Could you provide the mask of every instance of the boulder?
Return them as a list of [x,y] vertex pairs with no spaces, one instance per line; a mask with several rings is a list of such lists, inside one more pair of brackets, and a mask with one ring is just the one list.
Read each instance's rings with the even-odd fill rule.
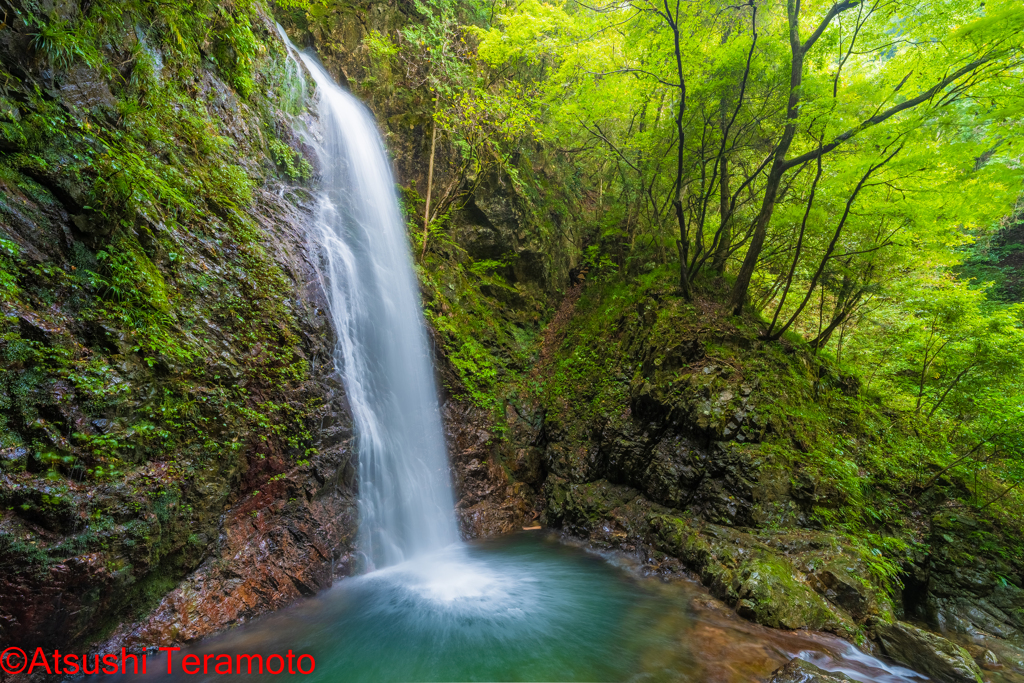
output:
[[79,66],[66,73],[60,92],[64,104],[77,109],[88,110],[98,107],[107,109],[112,111],[116,110],[117,101],[108,86],[106,79],[99,70],[83,66]]
[[844,674],[835,672],[828,672],[810,663],[800,659],[794,658],[784,666],[776,670],[769,679],[769,683],[852,683],[853,680]]
[[[811,586],[831,603],[845,609],[854,619],[861,621],[879,611],[874,597],[871,582],[857,576],[846,566],[853,563],[840,561],[834,561],[813,574],[809,574],[808,581]],[[847,560],[844,556],[841,560]]]
[[904,622],[895,622],[891,624],[880,624],[876,626],[876,633],[883,652],[891,658],[942,683],[982,683],[982,672],[966,649],[938,635],[923,630]]

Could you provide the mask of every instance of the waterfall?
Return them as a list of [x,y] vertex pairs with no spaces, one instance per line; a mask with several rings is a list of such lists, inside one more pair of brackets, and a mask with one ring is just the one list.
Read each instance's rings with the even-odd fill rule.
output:
[[355,425],[358,445],[359,507],[360,515],[358,544],[370,570],[390,566],[458,541],[450,476],[429,349],[407,234],[385,148],[370,112],[352,95],[338,86],[313,56],[299,53],[319,89],[319,115],[324,137],[319,152],[322,180],[314,231],[326,257],[325,279],[336,336],[335,363],[342,375]]

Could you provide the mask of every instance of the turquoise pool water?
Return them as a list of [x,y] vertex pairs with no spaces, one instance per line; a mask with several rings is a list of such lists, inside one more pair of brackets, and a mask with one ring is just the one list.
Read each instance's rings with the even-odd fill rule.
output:
[[[164,654],[150,655],[149,677],[170,683],[225,680],[213,670],[217,662],[236,661],[239,654],[310,654],[316,663],[312,674],[288,676],[311,681],[365,683],[440,681],[635,681],[734,682],[763,680],[772,670],[797,655],[867,682],[923,681],[911,672],[886,665],[859,652],[842,641],[823,635],[774,631],[745,622],[713,602],[697,584],[640,577],[626,562],[562,544],[554,534],[524,533],[493,540],[453,546],[436,555],[340,582],[331,590],[175,654],[178,664],[184,655],[230,654],[228,659],[207,658],[207,673],[185,674],[176,663],[174,676],[166,676]],[[268,681],[281,678],[265,672],[244,677]],[[313,663],[307,658],[295,664],[308,671]],[[285,661],[275,659],[270,667],[277,670]]]

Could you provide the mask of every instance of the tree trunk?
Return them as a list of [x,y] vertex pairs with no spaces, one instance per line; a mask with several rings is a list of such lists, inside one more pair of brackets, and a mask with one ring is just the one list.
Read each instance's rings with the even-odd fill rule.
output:
[[792,61],[791,66],[790,91],[787,107],[787,123],[775,153],[771,169],[767,181],[761,208],[755,220],[751,242],[740,268],[730,299],[730,306],[734,315],[739,315],[746,300],[750,282],[765,241],[767,230],[771,220],[782,178],[787,168],[785,159],[796,133],[804,54],[804,49],[799,37],[799,0],[787,0],[787,10]]
[[428,183],[424,215],[424,222],[422,240],[421,263],[425,258],[428,240],[430,217],[430,209],[432,189],[432,184],[436,142],[436,122],[434,122],[432,129],[431,149],[428,167]]
[[[787,17],[791,54],[791,68],[789,97],[787,107],[787,123],[775,152],[772,166],[766,185],[762,206],[755,221],[751,242],[744,259],[731,295],[730,305],[734,314],[739,315],[746,300],[750,282],[765,241],[766,233],[771,220],[782,178],[786,171],[798,165],[795,160],[785,161],[796,132],[801,96],[803,63],[805,56],[835,17],[847,10],[860,4],[861,0],[845,0],[834,4],[806,42],[801,43],[799,27],[800,0],[787,0]],[[827,151],[820,147],[814,153],[819,156]],[[835,148],[834,143],[828,150]]]
[[730,205],[730,196],[728,162],[727,156],[723,155],[720,166],[720,212],[723,222],[720,232],[720,237],[713,263],[713,270],[720,275],[724,274],[726,262],[731,245],[731,218],[727,218]]
[[[678,142],[675,193],[674,205],[679,229],[679,237],[677,244],[680,260],[680,287],[683,297],[689,302],[692,298],[688,273],[689,267],[688,259],[689,243],[686,221],[682,204],[685,142],[685,133],[683,123],[686,104],[686,88],[681,53],[681,42],[678,23],[678,13],[669,23],[674,35],[674,48],[680,92],[679,107],[676,118]],[[666,0],[666,17],[672,17]]]
[[746,300],[749,285],[764,243],[784,171],[782,160],[784,156],[783,145],[787,150],[792,140],[792,133],[786,141],[786,133],[783,134],[785,145],[781,144],[769,175],[761,208],[755,220],[751,242],[737,276],[730,299],[730,306],[734,315],[739,315]]

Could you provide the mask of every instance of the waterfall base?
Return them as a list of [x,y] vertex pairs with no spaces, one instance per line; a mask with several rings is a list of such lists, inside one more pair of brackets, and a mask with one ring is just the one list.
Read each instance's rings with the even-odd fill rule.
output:
[[821,634],[772,630],[741,620],[693,583],[640,578],[638,571],[622,571],[623,558],[607,558],[562,544],[554,534],[526,533],[468,545],[455,544],[433,555],[345,581],[328,592],[201,644],[190,653],[312,653],[317,667],[308,679],[357,681],[587,681],[660,680],[733,683],[765,680],[773,670],[797,656],[860,681],[884,683],[924,680],[908,670],[889,666],[856,650],[846,642]]

